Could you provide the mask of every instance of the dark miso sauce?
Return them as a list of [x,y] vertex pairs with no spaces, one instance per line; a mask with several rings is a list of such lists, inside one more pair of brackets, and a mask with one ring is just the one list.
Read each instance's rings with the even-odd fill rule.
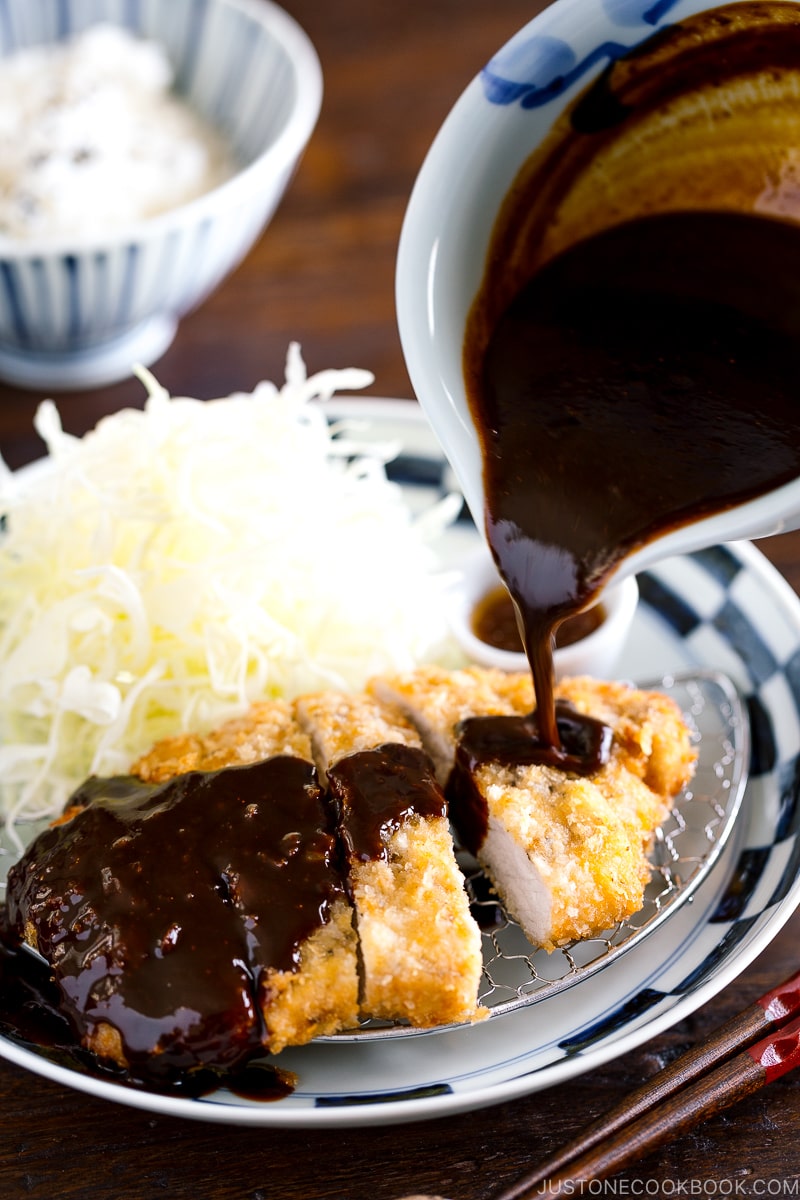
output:
[[177,1074],[171,1077],[147,1077],[118,1068],[83,1048],[60,1006],[60,995],[50,967],[23,950],[12,950],[4,939],[0,937],[0,1035],[16,1045],[36,1053],[57,1065],[119,1085],[152,1091],[178,1098],[196,1098],[210,1094],[221,1086],[233,1093],[249,1099],[265,1101],[277,1100],[291,1094],[296,1085],[296,1076],[269,1063],[252,1062],[236,1070],[221,1074],[208,1068]]
[[386,840],[412,813],[424,817],[447,816],[447,802],[436,779],[430,759],[424,751],[415,747],[394,743],[344,756],[327,774],[330,792],[339,804],[341,833],[349,857],[365,861],[387,859]]
[[[481,288],[471,311],[464,348],[464,379],[482,450],[486,535],[495,560],[515,603],[536,693],[536,738],[549,758],[572,758],[554,704],[552,646],[560,625],[590,605],[615,567],[628,555],[665,532],[774,489],[800,476],[800,402],[797,385],[800,337],[800,204],[764,215],[765,178],[758,161],[751,171],[743,145],[728,152],[731,128],[754,119],[740,97],[765,70],[774,83],[792,62],[794,86],[800,66],[800,16],[795,5],[757,3],[729,6],[673,26],[608,69],[564,118],[545,147],[525,166],[498,220]],[[656,138],[658,160],[647,165],[647,132],[687,96],[713,103],[725,88],[719,120],[702,118],[698,134],[675,122]],[[683,137],[708,142],[702,185],[706,200],[690,210],[698,165],[682,160]],[[629,139],[631,169],[614,181],[612,149],[626,152]],[[608,192],[583,187],[602,157]],[[750,207],[742,200],[752,182]]]

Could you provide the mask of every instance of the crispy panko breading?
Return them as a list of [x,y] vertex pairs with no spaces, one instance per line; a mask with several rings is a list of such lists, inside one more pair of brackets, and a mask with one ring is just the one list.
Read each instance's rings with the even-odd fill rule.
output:
[[[422,752],[419,735],[398,712],[366,696],[323,693],[301,698],[295,707],[301,726],[309,734],[320,774],[327,779],[342,808],[341,823],[348,851],[349,885],[355,908],[362,969],[362,1014],[425,1027],[475,1019],[486,1014],[476,1006],[482,963],[480,932],[471,915],[462,875],[458,868],[443,795],[426,765],[420,792],[403,787],[403,805],[418,808],[409,815],[388,811],[386,827],[377,830],[381,853],[366,857],[354,843],[354,830],[364,822],[365,795],[336,774],[342,761],[361,755],[361,785],[387,787],[386,760],[368,756],[370,751],[401,746]],[[424,811],[432,792],[442,809],[441,815]]]
[[[470,1020],[484,1015],[476,1000],[482,965],[480,931],[471,916],[463,879],[457,867],[448,819],[415,815],[396,829],[386,831],[385,857],[364,861],[352,855],[348,864],[350,893],[355,907],[361,971],[361,1016],[405,1020],[414,1025],[425,1026]],[[153,782],[187,770],[209,770],[256,761],[267,753],[294,753],[314,759],[323,784],[329,767],[346,757],[390,743],[420,748],[419,734],[397,711],[380,705],[370,697],[322,693],[300,698],[294,706],[280,700],[256,704],[244,715],[203,736],[189,734],[162,740],[133,766],[134,773]],[[346,830],[348,814],[345,806],[343,821]]]
[[132,765],[131,773],[148,782],[159,782],[192,770],[208,771],[256,762],[275,755],[287,754],[311,760],[310,742],[295,720],[291,706],[283,699],[254,703],[244,715],[232,719],[204,736],[188,733],[162,739]]
[[[641,909],[651,869],[647,856],[655,831],[693,771],[695,756],[688,730],[675,703],[663,694],[585,678],[565,679],[556,689],[557,698],[571,702],[577,709],[607,724],[614,734],[608,763],[589,776],[579,776],[548,765],[508,765],[488,761],[474,768],[473,782],[486,807],[486,832],[476,854],[497,891],[533,943],[547,949],[579,939],[596,936]],[[527,714],[534,707],[530,677],[472,668],[458,673],[426,668],[394,678],[374,680],[369,689],[385,701],[400,705],[405,716],[414,723],[439,764],[440,778],[448,776],[455,757],[458,722],[467,716]],[[451,812],[458,826],[459,813]]]

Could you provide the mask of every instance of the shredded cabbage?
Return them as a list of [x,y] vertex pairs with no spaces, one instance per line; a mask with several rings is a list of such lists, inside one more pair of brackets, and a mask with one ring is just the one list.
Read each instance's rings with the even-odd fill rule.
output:
[[297,344],[289,349],[284,387],[263,383],[251,394],[210,401],[170,397],[146,371],[139,373],[149,392],[143,411],[123,410],[103,420],[82,439],[65,433],[52,401],[41,404],[35,423],[50,452],[42,468],[12,473],[0,459],[0,507],[6,521],[0,543],[0,796],[7,823],[55,814],[86,775],[123,773],[159,737],[209,727],[245,709],[256,698],[293,695],[323,687],[357,689],[370,675],[448,656],[444,600],[433,553],[374,446],[360,446],[353,432],[332,432],[319,400],[370,384],[372,376],[360,370],[326,371],[308,378]]

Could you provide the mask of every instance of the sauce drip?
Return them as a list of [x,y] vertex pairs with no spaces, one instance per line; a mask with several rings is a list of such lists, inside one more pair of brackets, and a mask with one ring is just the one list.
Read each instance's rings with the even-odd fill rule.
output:
[[[800,207],[785,188],[781,198],[765,194],[766,156],[800,144],[795,103],[782,104],[782,86],[790,97],[800,77],[800,15],[793,4],[731,4],[665,30],[608,69],[577,102],[520,174],[497,221],[483,282],[469,318],[463,356],[468,398],[481,443],[487,540],[517,608],[536,693],[539,740],[548,753],[558,751],[563,739],[554,704],[552,646],[559,624],[590,605],[615,567],[631,552],[670,530],[772,490],[800,475],[800,416],[796,380],[800,337]],[[764,138],[751,152],[744,133],[762,132],[789,112],[782,140]],[[754,98],[765,71],[772,88],[763,112]],[[702,172],[690,155],[703,147]]]
[[426,818],[447,815],[447,802],[436,780],[430,759],[422,749],[400,744],[391,744],[350,755],[340,760],[328,773],[329,788],[341,807],[341,829],[349,857],[364,861],[386,859],[386,840],[412,813]]
[[72,796],[73,819],[46,830],[8,875],[7,926],[18,941],[24,940],[26,921],[36,926],[39,952],[53,965],[61,996],[60,1005],[80,1037],[105,1023],[117,1030],[131,1072],[172,1078],[205,1063],[232,1071],[266,1048],[260,1008],[263,968],[294,969],[300,944],[327,919],[331,904],[345,892],[336,864],[337,849],[312,764],[287,755],[249,766],[207,773],[192,772],[156,785],[133,778],[91,779]]

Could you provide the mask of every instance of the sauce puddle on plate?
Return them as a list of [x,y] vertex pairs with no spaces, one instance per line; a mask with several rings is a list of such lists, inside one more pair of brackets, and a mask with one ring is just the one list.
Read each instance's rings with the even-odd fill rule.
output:
[[116,1084],[180,1098],[195,1099],[208,1095],[221,1087],[245,1099],[264,1102],[282,1099],[291,1094],[296,1086],[296,1076],[269,1063],[250,1063],[225,1075],[209,1069],[164,1078],[140,1077],[136,1073],[114,1068],[81,1047],[69,1022],[61,1009],[59,993],[47,965],[22,950],[16,952],[0,940],[0,1034],[11,1042],[68,1069]]

